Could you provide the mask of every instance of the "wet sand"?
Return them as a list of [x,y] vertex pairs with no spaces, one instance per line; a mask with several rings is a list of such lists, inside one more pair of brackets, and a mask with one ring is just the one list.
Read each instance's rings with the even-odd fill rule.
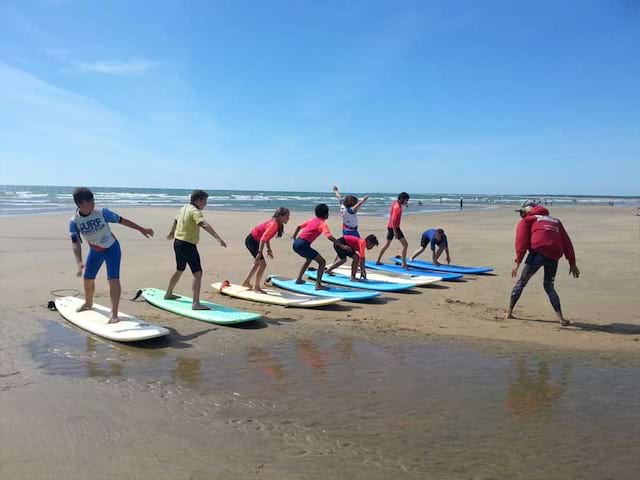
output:
[[[66,231],[68,215],[0,218],[1,281],[3,312],[1,321],[0,378],[2,418],[0,432],[0,467],[3,478],[175,478],[178,474],[190,478],[330,478],[389,478],[413,475],[418,479],[425,472],[387,460],[384,452],[352,453],[339,445],[330,430],[320,439],[323,426],[300,424],[267,437],[254,432],[245,414],[235,419],[214,406],[241,402],[223,383],[214,383],[215,391],[201,391],[203,385],[212,385],[211,375],[199,380],[196,363],[254,350],[256,364],[277,377],[279,371],[259,349],[281,344],[302,344],[299,362],[322,362],[313,348],[305,348],[306,343],[327,334],[394,346],[432,344],[464,346],[466,350],[493,354],[556,352],[584,361],[630,358],[640,350],[640,228],[633,209],[587,207],[550,209],[561,218],[573,240],[582,278],[569,278],[567,261],[561,260],[557,283],[565,315],[574,325],[563,329],[556,323],[538,274],[524,292],[513,321],[502,317],[512,285],[513,233],[518,216],[507,208],[456,213],[406,216],[402,225],[413,252],[423,229],[441,226],[448,232],[453,263],[495,266],[495,275],[471,277],[410,293],[384,295],[381,300],[364,304],[347,303],[321,310],[286,309],[244,302],[212,294],[209,283],[226,279],[239,281],[251,264],[243,243],[247,230],[270,215],[205,210],[206,217],[230,246],[224,250],[203,231],[200,247],[205,273],[205,298],[264,314],[263,321],[245,329],[220,327],[181,318],[145,304],[123,300],[121,310],[172,329],[173,337],[163,344],[137,348],[114,346],[96,339],[97,346],[70,347],[70,355],[97,355],[96,375],[48,374],[46,357],[31,354],[29,347],[36,340],[47,349],[47,321],[55,322],[85,342],[92,338],[44,308],[54,289],[81,289]],[[119,213],[157,232],[151,241],[119,225],[114,228],[123,248],[122,281],[124,298],[131,297],[137,289],[150,286],[164,288],[174,268],[171,243],[164,239],[176,210],[150,209],[124,209]],[[267,272],[294,276],[301,263],[285,238],[273,242],[275,256]],[[361,216],[361,232],[384,236],[386,222],[379,218]],[[177,378],[154,380],[155,361],[175,364]],[[96,302],[109,305],[106,279],[97,280]],[[315,245],[328,260],[334,258],[330,243],[320,237]],[[135,379],[126,373],[142,361],[149,371]],[[527,409],[526,400],[518,400],[518,385],[513,388],[514,409]],[[189,279],[183,278],[177,292],[189,294]],[[288,232],[308,216],[294,214]],[[464,473],[446,469],[452,478],[468,478]],[[339,233],[339,219],[330,218],[331,229]],[[124,350],[126,354],[116,362],[111,356]],[[358,461],[349,466],[348,455],[355,455]],[[347,415],[349,405],[335,415]],[[315,448],[299,448],[305,441]],[[64,359],[65,351],[53,352]]]

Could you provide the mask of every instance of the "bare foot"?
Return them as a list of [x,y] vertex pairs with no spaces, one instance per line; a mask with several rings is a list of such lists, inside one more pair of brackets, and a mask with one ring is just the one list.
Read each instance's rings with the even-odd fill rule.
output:
[[298,279],[294,282],[297,284],[304,284],[305,282],[305,281],[301,279]]
[[383,265],[383,262],[379,261],[376,261],[376,265]]
[[210,310],[210,308],[200,303],[196,303],[192,304],[192,310]]
[[244,282],[246,283],[242,283],[242,286],[248,289],[252,289],[254,287],[248,282]]
[[92,308],[92,303],[89,304],[85,302],[85,303],[80,306],[76,311],[76,312],[80,312],[84,311],[89,310]]
[[330,289],[326,286],[322,285],[316,285],[315,290],[328,290]]
[[179,295],[171,294],[165,294],[164,299],[169,300],[175,300],[180,298],[180,296]]
[[513,317],[512,312],[511,310],[507,310],[505,313],[505,319],[513,319],[516,317]]
[[108,324],[112,324],[117,323],[120,321],[118,317],[116,316],[111,316],[109,319]]
[[257,288],[253,288],[253,291],[259,293],[264,294],[268,293],[261,288],[259,287],[255,287]]
[[560,322],[561,326],[568,326],[572,323],[568,320],[563,318],[559,320],[561,321]]
[[409,268],[408,267],[406,263],[404,264],[403,265],[402,263],[401,268],[405,269]]

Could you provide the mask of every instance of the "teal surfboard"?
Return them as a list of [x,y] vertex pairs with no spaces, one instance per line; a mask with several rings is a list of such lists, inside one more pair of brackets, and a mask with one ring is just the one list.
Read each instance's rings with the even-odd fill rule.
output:
[[192,310],[192,299],[185,296],[181,296],[177,299],[173,300],[164,299],[165,291],[153,288],[146,288],[142,290],[142,295],[145,300],[151,304],[157,307],[182,316],[210,323],[221,324],[233,324],[242,323],[259,319],[261,315],[257,313],[247,312],[227,307],[211,302],[201,300],[201,304],[210,308],[210,310]]
[[315,282],[306,282],[303,284],[296,284],[294,279],[286,279],[276,276],[269,276],[270,280],[272,284],[284,289],[300,293],[318,296],[343,298],[346,301],[362,301],[371,299],[378,296],[380,292],[376,292],[357,290],[348,290],[348,289],[332,287],[325,290],[315,290]]
[[[403,284],[370,280],[352,281],[348,276],[338,273],[333,273],[331,274],[324,274],[322,278],[322,282],[352,288],[357,288],[367,290],[371,290],[383,292],[397,292],[416,287],[416,284]],[[307,270],[306,274],[310,279],[317,280],[317,270]]]
[[[493,271],[493,268],[489,267],[470,267],[455,265],[449,265],[445,264],[437,265],[427,261],[417,260],[412,261],[408,259],[406,264],[411,267],[423,269],[438,272],[466,274],[481,274]],[[391,260],[400,265],[402,262],[401,258],[397,257],[392,257]]]
[[427,276],[431,274],[434,276],[438,277],[445,281],[450,281],[459,279],[463,277],[463,275],[458,273],[452,273],[429,271],[422,269],[408,267],[407,269],[403,269],[400,265],[383,264],[379,265],[372,261],[366,261],[365,265],[367,269],[379,270],[391,273],[401,274],[413,276]]

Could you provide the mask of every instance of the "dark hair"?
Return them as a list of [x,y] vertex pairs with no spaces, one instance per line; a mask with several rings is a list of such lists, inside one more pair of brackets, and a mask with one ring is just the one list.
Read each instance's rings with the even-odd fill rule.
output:
[[343,205],[348,208],[355,206],[358,202],[358,198],[352,195],[346,195],[344,198]]
[[80,206],[80,203],[88,202],[94,200],[94,196],[91,190],[85,187],[78,187],[74,189],[73,194],[74,203],[78,206]]
[[203,190],[193,190],[191,194],[190,199],[190,203],[193,204],[197,201],[200,200],[207,199],[209,195],[208,194],[208,193]]
[[366,243],[370,243],[375,246],[378,246],[379,244],[378,240],[376,236],[372,234],[370,234],[365,238]]
[[[272,218],[276,218],[285,216],[286,215],[290,214],[290,212],[288,208],[284,207],[279,207],[274,213]],[[278,227],[278,231],[277,236],[278,238],[282,236],[284,229],[284,224],[279,224]]]
[[329,216],[329,209],[327,205],[325,204],[318,204],[315,208],[315,216],[323,219],[327,219]]
[[438,233],[442,235],[445,235],[445,233],[443,229],[442,228],[438,228],[437,230],[437,234]]
[[409,194],[406,192],[401,192],[398,196],[398,201],[401,203],[406,200],[409,200],[410,198]]

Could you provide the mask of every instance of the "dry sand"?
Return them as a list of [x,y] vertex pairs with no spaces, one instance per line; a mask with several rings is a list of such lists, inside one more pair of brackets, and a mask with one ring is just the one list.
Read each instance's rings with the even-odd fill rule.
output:
[[[409,254],[416,248],[421,231],[432,226],[447,230],[453,264],[494,266],[495,276],[466,276],[462,282],[447,282],[411,293],[386,295],[379,301],[323,310],[288,309],[245,302],[211,294],[210,282],[228,279],[239,283],[251,263],[243,241],[249,229],[270,215],[205,210],[205,216],[230,246],[224,250],[203,231],[199,248],[204,263],[204,298],[264,314],[268,329],[245,330],[211,326],[154,309],[149,304],[122,301],[121,310],[152,322],[170,327],[191,347],[189,354],[196,357],[210,351],[226,351],[329,332],[396,341],[461,341],[481,349],[500,341],[517,349],[569,349],[589,355],[638,353],[640,347],[640,219],[631,208],[550,208],[563,221],[573,241],[582,275],[578,280],[569,276],[566,260],[561,260],[556,283],[564,311],[573,326],[562,329],[556,322],[539,274],[528,285],[515,312],[517,319],[505,321],[503,314],[512,287],[513,237],[518,217],[510,208],[405,216],[402,227],[410,243]],[[67,233],[68,214],[0,218],[2,315],[1,319],[0,384],[2,417],[0,425],[0,475],[4,478],[174,478],[179,475],[201,478],[251,477],[261,472],[263,478],[292,477],[300,466],[293,454],[268,463],[269,446],[253,449],[259,441],[238,433],[222,420],[196,421],[181,406],[148,389],[48,376],[37,369],[24,346],[42,332],[41,318],[64,322],[58,315],[43,308],[55,289],[81,289]],[[174,267],[171,242],[164,240],[176,209],[120,209],[122,215],[157,232],[155,239],[146,239],[133,230],[115,225],[114,229],[124,251],[121,274],[124,300],[143,287],[165,288]],[[293,277],[303,260],[291,251],[289,235],[272,241],[275,258],[269,262],[268,272]],[[360,231],[384,238],[386,222],[383,218],[360,216]],[[96,302],[108,305],[107,283],[102,272],[97,282]],[[314,245],[328,260],[334,257],[330,243],[321,237]],[[310,215],[295,213],[287,227],[287,234]],[[361,466],[352,473],[373,478],[382,471]],[[191,294],[188,271],[177,288],[178,293]],[[329,221],[334,232],[339,233],[339,220],[335,215]],[[390,256],[399,250],[397,241],[388,251]]]

